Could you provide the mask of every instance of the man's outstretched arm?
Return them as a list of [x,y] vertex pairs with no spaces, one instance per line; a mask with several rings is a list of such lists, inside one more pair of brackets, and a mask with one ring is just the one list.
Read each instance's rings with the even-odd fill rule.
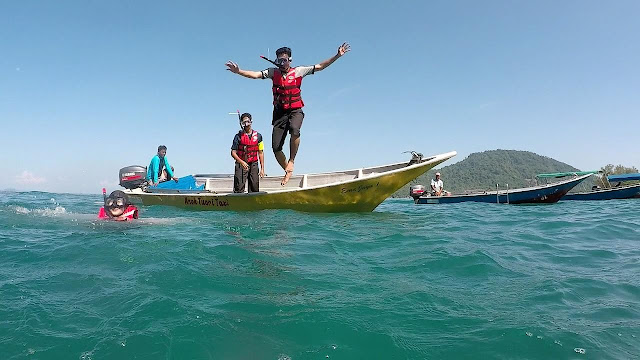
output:
[[320,63],[315,65],[315,71],[321,71],[329,66],[339,58],[345,54],[346,53],[350,51],[350,46],[349,44],[345,42],[338,49],[337,53],[332,57]]
[[262,73],[258,71],[244,70],[240,69],[238,65],[235,62],[229,61],[225,64],[228,67],[227,70],[240,75],[247,78],[254,79],[261,79],[262,77]]

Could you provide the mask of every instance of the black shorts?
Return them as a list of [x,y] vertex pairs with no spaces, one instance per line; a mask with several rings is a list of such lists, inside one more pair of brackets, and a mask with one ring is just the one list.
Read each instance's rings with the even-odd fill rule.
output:
[[278,152],[282,150],[287,134],[289,133],[293,136],[300,136],[300,131],[304,117],[304,113],[302,109],[284,110],[274,108],[272,124],[273,125],[272,138],[272,147],[274,152]]
[[240,163],[236,162],[235,164],[234,181],[234,193],[243,193],[245,189],[245,185],[248,179],[248,192],[259,192],[259,165],[258,161],[251,162],[253,163],[248,163],[249,169],[245,171]]

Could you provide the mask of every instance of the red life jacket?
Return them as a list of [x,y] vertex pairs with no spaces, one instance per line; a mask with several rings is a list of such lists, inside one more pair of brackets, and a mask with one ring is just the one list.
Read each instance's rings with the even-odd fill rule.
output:
[[125,210],[123,214],[117,218],[113,218],[109,216],[103,207],[100,208],[98,216],[99,219],[106,219],[118,221],[126,221],[136,219],[138,219],[138,210],[135,206],[131,205],[129,205]]
[[279,69],[275,69],[272,80],[273,80],[273,87],[272,87],[274,99],[273,103],[275,108],[276,107],[287,110],[290,109],[298,109],[304,106],[301,96],[301,89],[302,77],[296,77],[295,72],[295,68],[290,68],[285,77],[283,76]]
[[237,155],[246,162],[250,163],[254,162],[258,160],[258,151],[259,149],[258,132],[253,129],[251,135],[242,130],[238,133],[241,135],[239,145],[236,151]]

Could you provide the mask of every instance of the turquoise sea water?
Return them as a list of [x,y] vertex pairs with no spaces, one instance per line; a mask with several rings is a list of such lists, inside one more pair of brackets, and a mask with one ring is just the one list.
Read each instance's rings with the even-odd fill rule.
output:
[[390,199],[368,214],[309,214],[290,211],[264,211],[252,213],[193,212],[163,207],[142,207],[140,221],[129,223],[106,222],[95,219],[102,196],[0,192],[0,359],[639,359],[640,352],[640,199],[599,202],[565,202],[543,206],[513,206],[490,204],[415,205],[408,199]]

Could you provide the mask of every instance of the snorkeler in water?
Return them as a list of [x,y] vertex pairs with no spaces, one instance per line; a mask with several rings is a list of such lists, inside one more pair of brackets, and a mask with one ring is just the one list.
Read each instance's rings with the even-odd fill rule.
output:
[[138,210],[135,206],[131,204],[126,194],[122,191],[118,190],[114,191],[106,198],[106,190],[103,188],[104,206],[99,210],[98,218],[102,219],[118,221],[127,221],[135,219],[138,219]]

